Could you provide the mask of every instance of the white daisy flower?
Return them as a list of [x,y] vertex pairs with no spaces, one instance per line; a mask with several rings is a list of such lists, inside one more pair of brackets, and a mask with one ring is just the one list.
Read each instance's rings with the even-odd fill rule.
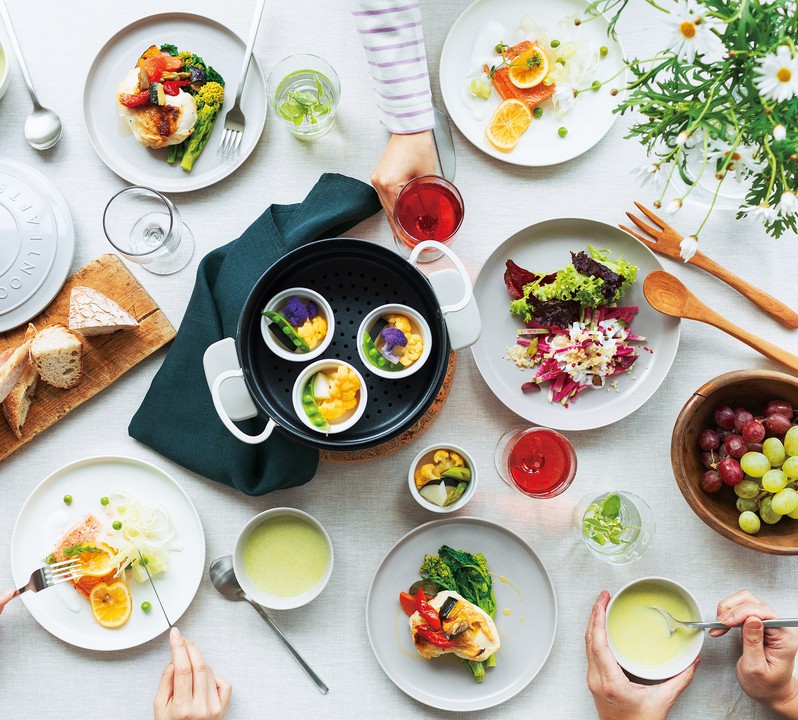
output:
[[738,144],[732,151],[732,146],[727,142],[713,138],[708,142],[707,157],[709,162],[714,168],[720,160],[724,162],[731,152],[732,156],[727,167],[733,170],[737,180],[740,181],[749,175],[759,171],[763,165],[762,161],[755,156],[756,150],[749,146]]
[[790,99],[798,95],[798,57],[793,57],[790,49],[786,46],[780,46],[774,54],[767,55],[759,61],[759,66],[756,71],[756,85],[761,95],[767,99],[777,102],[782,102]]
[[682,198],[676,198],[669,203],[665,211],[670,214],[674,214],[682,208]]
[[781,195],[778,207],[778,215],[786,216],[798,213],[798,197],[794,191],[786,191]]
[[680,0],[679,5],[669,16],[669,21],[675,33],[667,49],[675,51],[679,59],[693,65],[698,54],[704,64],[711,64],[723,60],[727,55],[727,50],[722,40],[712,29],[723,25],[712,18],[702,16],[695,5],[689,0]]
[[786,139],[787,133],[786,129],[783,125],[779,124],[773,128],[772,134],[775,140],[780,141]]
[[684,238],[680,243],[680,254],[684,261],[687,262],[696,254],[698,246],[698,239],[696,235],[691,235]]
[[741,211],[748,217],[765,222],[774,220],[779,213],[767,203],[764,202],[758,205],[746,205],[741,208]]
[[635,168],[631,171],[640,182],[641,187],[652,187],[657,188],[661,186],[662,168],[659,163],[653,163],[649,162]]

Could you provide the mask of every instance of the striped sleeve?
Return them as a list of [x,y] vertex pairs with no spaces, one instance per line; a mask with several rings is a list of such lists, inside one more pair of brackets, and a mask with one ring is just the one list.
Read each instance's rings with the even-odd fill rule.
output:
[[397,134],[409,134],[431,129],[434,124],[430,87],[420,10],[418,0],[352,0],[355,25],[363,46],[376,97],[381,122],[391,132]]

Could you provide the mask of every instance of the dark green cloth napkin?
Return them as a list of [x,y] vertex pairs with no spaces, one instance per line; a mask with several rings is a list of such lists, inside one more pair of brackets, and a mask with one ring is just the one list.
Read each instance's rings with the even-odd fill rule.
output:
[[[335,174],[324,174],[302,203],[294,205],[272,205],[236,240],[209,253],[200,263],[195,286],[184,318],[169,353],[129,426],[130,435],[171,460],[199,474],[251,495],[261,495],[277,489],[305,484],[314,476],[318,462],[317,451],[293,441],[277,430],[261,445],[248,445],[237,440],[226,430],[216,414],[205,379],[202,360],[206,347],[225,337],[234,337],[242,307],[251,289],[266,269],[286,253],[305,243],[339,235],[377,212],[380,206],[375,190],[358,180]],[[265,426],[265,419],[256,418],[240,425],[245,432],[255,434]]]

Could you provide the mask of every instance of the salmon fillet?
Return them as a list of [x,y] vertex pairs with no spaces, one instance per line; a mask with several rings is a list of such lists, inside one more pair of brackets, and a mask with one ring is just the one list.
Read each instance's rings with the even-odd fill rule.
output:
[[[493,74],[492,83],[503,100],[516,99],[525,103],[531,110],[552,96],[556,88],[556,84],[546,85],[542,83],[534,87],[526,89],[516,87],[509,78],[509,67],[502,67]],[[525,39],[505,52],[505,56],[510,62],[534,46],[533,43]],[[490,69],[486,64],[483,68],[486,74],[490,75]]]
[[[83,518],[64,535],[58,542],[52,553],[55,563],[77,556],[73,553],[68,557],[64,553],[67,548],[80,545],[95,546],[97,538],[102,530],[101,523],[90,513]],[[113,571],[102,577],[81,577],[76,580],[70,581],[79,593],[88,599],[92,589],[101,582],[111,582],[116,575]]]

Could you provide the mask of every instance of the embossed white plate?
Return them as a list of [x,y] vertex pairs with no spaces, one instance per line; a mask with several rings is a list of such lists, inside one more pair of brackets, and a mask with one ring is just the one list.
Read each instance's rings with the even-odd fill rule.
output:
[[4,332],[25,323],[46,308],[60,290],[68,276],[73,257],[75,240],[73,223],[65,200],[54,184],[38,171],[15,161],[0,159],[0,332]]

